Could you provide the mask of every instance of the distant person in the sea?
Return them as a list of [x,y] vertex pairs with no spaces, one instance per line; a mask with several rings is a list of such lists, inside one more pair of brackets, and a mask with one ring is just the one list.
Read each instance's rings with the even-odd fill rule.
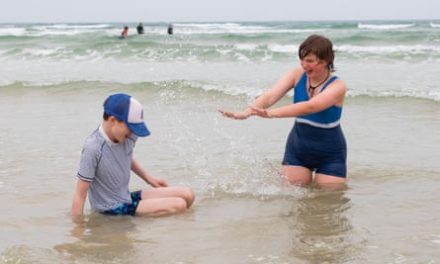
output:
[[123,38],[127,38],[128,36],[128,30],[129,30],[128,26],[124,26],[123,31],[121,33],[120,37]]
[[137,29],[137,33],[140,34],[144,34],[144,30],[143,23],[139,23],[136,29]]
[[[266,92],[259,97],[243,111],[239,112],[219,110],[225,117],[236,119],[246,119],[251,116],[257,116],[265,118],[287,118],[296,117],[294,125],[288,137],[283,160],[282,174],[290,183],[303,186],[315,183],[320,186],[343,186],[346,181],[346,142],[340,124],[342,108],[347,88],[344,82],[333,74],[334,70],[334,54],[332,42],[328,38],[318,35],[311,35],[300,45],[298,54],[301,66],[289,71]],[[294,92],[293,103],[285,106],[270,108],[283,98],[292,88]]]
[[167,33],[170,35],[174,34],[173,33],[173,25],[171,24],[168,25]]
[[[75,220],[83,214],[84,204],[88,193],[90,205],[93,210],[104,214],[117,215],[158,216],[184,212],[192,205],[194,198],[194,192],[189,187],[168,187],[166,181],[154,177],[145,169],[140,164],[134,157],[134,148],[138,137],[147,137],[150,133],[143,119],[143,112],[142,105],[134,98],[126,94],[113,94],[106,99],[104,103],[103,123],[91,134],[87,137],[82,150],[76,189],[73,199],[71,213]],[[136,191],[130,193],[129,189],[130,171],[132,171],[154,188]]]

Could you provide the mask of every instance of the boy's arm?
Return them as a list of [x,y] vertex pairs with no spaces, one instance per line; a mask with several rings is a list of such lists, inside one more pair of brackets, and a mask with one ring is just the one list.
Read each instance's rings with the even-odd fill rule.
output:
[[150,185],[154,187],[166,187],[169,185],[164,180],[151,176],[140,164],[136,159],[132,158],[131,170],[137,175]]
[[86,181],[79,179],[77,181],[76,189],[74,195],[72,204],[71,213],[72,217],[78,217],[83,215],[83,211],[85,202],[90,184],[91,183]]

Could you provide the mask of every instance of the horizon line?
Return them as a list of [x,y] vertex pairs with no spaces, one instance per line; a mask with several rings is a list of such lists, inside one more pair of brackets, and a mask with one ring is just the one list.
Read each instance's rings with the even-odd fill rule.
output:
[[302,19],[294,20],[234,20],[185,20],[167,21],[163,20],[159,21],[111,21],[107,20],[97,21],[36,21],[0,21],[0,24],[28,24],[32,23],[39,24],[46,24],[63,23],[70,24],[74,23],[83,24],[110,23],[137,23],[141,22],[144,23],[159,24],[182,23],[239,23],[272,22],[332,22],[384,22],[393,21],[397,22],[402,21],[440,21],[440,18],[410,18],[406,19],[328,19],[306,20],[300,20]]

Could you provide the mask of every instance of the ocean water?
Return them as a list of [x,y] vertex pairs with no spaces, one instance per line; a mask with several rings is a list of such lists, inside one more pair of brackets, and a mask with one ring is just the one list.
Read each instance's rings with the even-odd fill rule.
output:
[[[322,22],[174,23],[174,35],[166,35],[166,24],[145,23],[145,35],[136,35],[135,23],[126,23],[130,26],[129,39],[117,38],[125,24],[0,24],[0,121],[0,238],[0,263],[440,263],[439,163],[440,153],[440,21],[336,21]],[[298,66],[298,46],[309,34],[323,34],[332,39],[336,52],[336,72],[349,86],[342,123],[348,144],[348,189],[341,191],[329,191],[284,185],[279,174],[285,141],[295,119],[266,120],[257,118],[240,121],[225,119],[216,110],[221,109],[240,110],[268,88],[288,70]],[[196,191],[197,199],[193,208],[185,214],[160,218],[106,217],[91,212],[87,202],[84,224],[72,224],[69,213],[83,140],[100,124],[103,100],[113,92],[127,92],[143,102],[147,122],[153,135],[138,141],[134,156],[154,175],[165,179],[172,185],[189,185]],[[134,175],[130,184],[132,189],[148,188]],[[278,104],[289,104],[290,94]]]

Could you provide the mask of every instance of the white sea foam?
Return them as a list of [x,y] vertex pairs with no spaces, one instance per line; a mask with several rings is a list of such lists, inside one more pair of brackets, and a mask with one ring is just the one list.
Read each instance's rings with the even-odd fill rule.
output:
[[21,36],[25,35],[26,30],[25,28],[11,27],[3,27],[5,28],[0,28],[0,36]]
[[227,28],[240,27],[243,25],[236,23],[177,23],[173,26],[184,27],[205,28],[209,29],[216,28]]
[[108,28],[112,26],[109,24],[54,24],[56,25],[51,25],[47,26],[47,28],[64,29],[97,29]]
[[106,24],[92,25],[79,25],[59,24],[54,25],[35,25],[31,26],[21,25],[4,25],[0,27],[0,36],[30,36],[34,37],[55,36],[73,36],[82,34],[97,33],[109,31],[119,33],[120,30],[112,28],[111,26]]
[[188,86],[194,87],[195,88],[199,88],[205,91],[214,91],[221,92],[226,94],[235,96],[244,95],[250,98],[253,98],[263,93],[263,89],[255,89],[254,87],[244,86],[231,85],[213,84],[202,83],[195,81],[187,81],[184,83]]
[[296,45],[286,45],[272,44],[268,47],[270,51],[283,53],[287,53],[292,54],[298,51],[298,46]]
[[440,28],[440,24],[435,23],[431,22],[430,25],[432,28]]
[[435,101],[440,102],[440,91],[429,91],[405,90],[361,90],[349,90],[346,96],[353,97],[361,96],[384,97],[390,97],[403,98],[405,97],[412,98],[427,99]]
[[0,80],[0,87],[9,86],[15,83],[14,81],[10,80]]
[[247,50],[252,51],[250,50],[254,50],[259,46],[256,44],[251,44],[245,43],[247,44],[242,43],[244,44],[238,44],[234,45],[236,49],[241,50]]
[[61,53],[62,48],[55,48],[51,49],[45,48],[38,49],[40,48],[25,48],[27,49],[23,49],[22,53],[29,56],[34,57],[45,57],[50,56]]
[[[186,35],[195,34],[267,34],[272,33],[283,34],[302,33],[322,31],[319,29],[306,29],[284,28],[269,26],[245,25],[235,23],[215,24],[193,24],[190,23],[186,24],[175,24],[176,29],[174,30],[182,34],[188,34]],[[164,29],[160,29],[161,34]]]
[[385,30],[391,30],[398,29],[409,28],[414,26],[414,24],[410,23],[412,24],[367,24],[359,23],[358,26],[359,29],[366,29]]
[[396,45],[388,46],[390,45],[384,46],[373,46],[371,45],[365,46],[345,45],[335,46],[335,50],[339,51],[351,53],[356,53],[361,52],[365,53],[380,54],[403,53],[409,53],[413,54],[429,52],[440,52],[440,46],[434,45],[417,44],[415,45]]
[[239,35],[254,34],[287,34],[304,33],[308,33],[319,32],[322,30],[306,29],[262,29],[246,27],[242,27],[244,28],[224,29],[219,29],[208,31],[204,30],[184,29],[183,28],[181,32],[184,34],[235,34]]
[[35,31],[26,32],[26,35],[37,37],[50,36],[72,36],[89,33],[93,33],[94,31],[95,30],[89,29],[82,29],[74,28],[68,29],[70,28],[57,29],[44,27],[40,27]]

